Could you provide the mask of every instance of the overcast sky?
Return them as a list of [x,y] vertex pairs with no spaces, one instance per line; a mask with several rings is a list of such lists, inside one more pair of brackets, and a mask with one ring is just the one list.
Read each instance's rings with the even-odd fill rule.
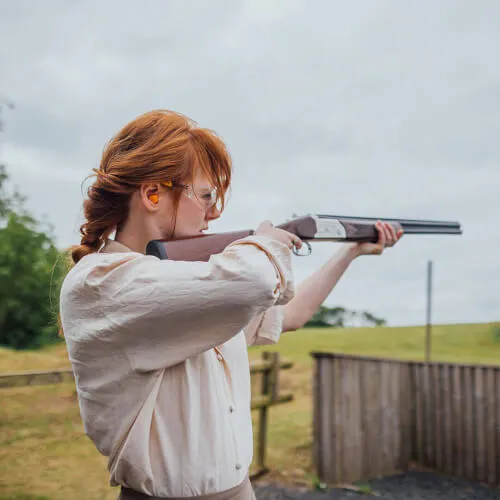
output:
[[[104,144],[125,123],[151,108],[168,108],[185,113],[202,125],[214,129],[226,140],[234,161],[234,184],[226,213],[210,230],[219,231],[253,228],[264,218],[278,224],[293,214],[321,213],[458,220],[463,224],[463,236],[408,236],[381,257],[369,256],[355,261],[325,303],[369,311],[388,320],[389,325],[425,324],[427,260],[434,261],[433,320],[437,323],[500,321],[500,63],[500,1],[341,1],[324,0],[131,1],[3,0],[0,4],[0,96],[15,102],[16,110],[2,110],[5,127],[0,154],[7,165],[11,180],[28,198],[27,207],[52,222],[59,247],[77,243],[86,178],[99,163]],[[340,244],[317,243],[308,258],[294,257],[294,269],[299,282],[337,252]]]

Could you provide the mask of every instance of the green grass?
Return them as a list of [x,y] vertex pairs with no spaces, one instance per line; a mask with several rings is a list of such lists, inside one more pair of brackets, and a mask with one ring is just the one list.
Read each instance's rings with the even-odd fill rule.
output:
[[[310,364],[310,351],[319,351],[366,355],[380,357],[419,360],[423,360],[425,355],[425,325],[414,327],[399,327],[336,329],[304,329],[283,335],[279,343],[274,346],[264,346],[264,350],[277,350],[284,356],[289,357],[296,362]],[[432,327],[432,360],[469,363],[494,364],[500,363],[500,340],[497,330],[500,324],[492,323],[483,324],[437,325]],[[251,352],[262,350],[262,346],[251,348]]]
[[[0,390],[0,500],[89,499],[111,500],[117,498],[117,490],[109,488],[105,458],[99,455],[84,433],[80,418],[74,385],[69,383]],[[267,464],[271,469],[270,475],[264,478],[290,484],[312,486],[311,480],[315,475],[312,465],[311,401],[311,351],[325,351],[420,360],[424,357],[425,327],[405,328],[323,329],[307,329],[284,334],[278,345],[253,347],[249,350],[252,361],[259,359],[263,350],[280,352],[282,356],[295,362],[293,368],[284,372],[281,377],[281,391],[293,391],[295,401],[270,409],[267,457]],[[482,364],[500,364],[500,340],[497,334],[500,323],[434,326],[432,360]],[[67,355],[63,344],[34,352],[16,352],[0,348],[0,365],[3,372],[54,369],[69,367]],[[254,424],[257,424],[257,413],[253,412]],[[257,443],[257,426],[255,426],[255,439]]]
[[59,369],[70,368],[70,365],[67,352],[65,348],[65,344],[61,343],[55,345],[47,346],[38,350],[32,350],[18,351],[0,347],[0,372],[7,373],[35,370],[39,371],[48,370],[55,370]]
[[7,496],[0,496],[0,500],[50,500],[50,498],[46,496],[33,495],[21,493]]

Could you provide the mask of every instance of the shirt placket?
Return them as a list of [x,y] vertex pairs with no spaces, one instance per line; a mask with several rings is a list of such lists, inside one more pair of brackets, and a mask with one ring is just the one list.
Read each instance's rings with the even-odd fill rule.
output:
[[223,355],[220,349],[216,347],[214,349],[216,353],[216,356],[224,371],[227,383],[224,385],[224,389],[228,403],[227,411],[231,414],[229,419],[232,432],[233,445],[236,459],[234,466],[236,470],[240,470],[242,467],[240,452],[236,438],[235,417],[235,413],[237,409],[234,401],[232,381],[230,370],[228,364]]

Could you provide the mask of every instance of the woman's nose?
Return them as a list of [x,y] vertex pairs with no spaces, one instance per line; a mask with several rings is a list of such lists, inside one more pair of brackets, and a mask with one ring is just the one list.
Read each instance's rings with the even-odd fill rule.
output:
[[220,217],[221,213],[219,209],[218,209],[216,205],[214,205],[207,213],[207,220],[214,220]]

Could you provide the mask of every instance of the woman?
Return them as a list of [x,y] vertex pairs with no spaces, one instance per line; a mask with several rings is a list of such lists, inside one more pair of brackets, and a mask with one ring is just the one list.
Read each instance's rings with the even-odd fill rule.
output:
[[300,239],[263,221],[254,235],[235,242],[206,262],[186,262],[162,260],[144,254],[149,240],[195,235],[207,229],[210,221],[220,217],[231,180],[231,160],[224,144],[213,132],[200,128],[181,114],[161,110],[146,113],[125,126],[108,144],[84,205],[85,222],[81,227],[81,244],[71,249],[72,265],[62,284],[60,302],[61,324],[75,376],[80,410],[86,433],[107,460],[111,486],[121,486],[119,499],[158,498],[255,498],[248,477],[253,452],[250,406],[250,381],[247,345],[277,342],[283,332],[297,329],[310,319],[354,258],[364,254],[378,254],[401,238],[389,225],[377,224],[380,237],[378,244],[344,244],[339,253],[295,290],[291,265],[291,248],[302,246]]

